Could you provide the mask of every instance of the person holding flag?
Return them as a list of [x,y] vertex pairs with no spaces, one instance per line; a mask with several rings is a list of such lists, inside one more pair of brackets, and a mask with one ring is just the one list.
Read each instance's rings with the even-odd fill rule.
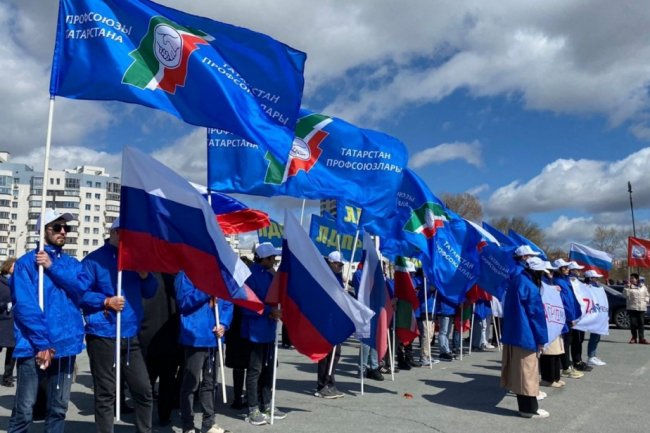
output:
[[[317,390],[314,395],[321,398],[330,399],[342,398],[345,395],[336,388],[335,373],[341,354],[341,345],[336,345],[332,351],[330,351],[326,357],[318,361],[317,374]],[[344,263],[340,251],[332,251],[325,259],[340,285],[343,291],[343,272]]]
[[[273,345],[277,335],[277,322],[282,316],[280,309],[266,305],[261,315],[247,309],[243,309],[241,336],[250,341],[250,351],[246,381],[246,388],[248,407],[248,422],[254,425],[262,425],[267,424],[271,417],[271,400],[273,368],[275,361]],[[275,272],[274,266],[280,251],[270,243],[265,242],[258,245],[254,252],[254,263],[250,268],[251,274],[246,281],[246,285],[252,290],[259,299],[265,299],[271,285]],[[284,419],[288,415],[276,408],[273,414],[274,419]]]
[[539,355],[543,347],[548,341],[548,332],[546,323],[545,312],[540,293],[540,289],[542,282],[542,276],[546,271],[546,263],[537,257],[530,257],[526,263],[527,267],[512,277],[504,299],[503,333],[502,338],[503,346],[502,359],[501,386],[510,390],[517,395],[519,415],[526,418],[545,418],[549,416],[549,412],[539,408],[537,400],[546,396],[539,391]]
[[122,271],[122,295],[117,293],[119,231],[121,219],[117,218],[112,224],[109,236],[104,245],[86,256],[83,261],[84,269],[91,282],[89,289],[84,295],[81,301],[81,307],[84,314],[87,350],[93,379],[95,420],[97,431],[103,433],[113,433],[116,392],[116,382],[115,359],[117,330],[117,313],[121,314],[121,323],[120,332],[121,342],[119,355],[127,361],[121,364],[121,371],[135,402],[135,426],[137,432],[150,432],[152,427],[153,396],[144,358],[138,335],[143,317],[142,298],[151,299],[155,294],[159,283],[151,272]]
[[[43,250],[34,250],[22,256],[16,261],[11,282],[16,345],[13,356],[17,361],[17,386],[13,408],[7,432],[26,432],[33,421],[32,417],[40,380],[47,380],[47,407],[45,425],[50,432],[63,432],[70,395],[75,358],[83,349],[84,328],[79,302],[87,290],[89,282],[80,262],[63,252],[67,233],[71,230],[67,223],[73,220],[72,214],[48,209],[37,219],[36,228],[40,227],[43,220],[45,229]],[[43,299],[47,299],[47,305],[38,305],[39,266],[42,266]]]
[[455,358],[451,350],[449,342],[452,329],[453,320],[456,313],[456,305],[447,299],[439,292],[436,307],[436,314],[439,319],[439,335],[438,339],[439,353],[439,359],[442,361],[453,361]]
[[[600,334],[594,332],[590,332],[587,348],[588,355],[588,359],[587,364],[591,366],[603,366],[607,363],[601,360],[597,356],[597,347],[599,343],[601,336]],[[594,270],[587,270],[584,275],[585,276],[584,283],[589,286],[600,288],[599,284],[596,280],[604,276],[600,274]],[[599,307],[596,304],[593,308]]]
[[649,299],[649,295],[648,290],[645,285],[640,281],[638,273],[631,273],[629,284],[624,288],[623,292],[626,298],[626,307],[630,320],[630,328],[632,336],[629,342],[631,344],[650,344],[644,337],[644,317]]
[[184,272],[179,272],[174,281],[176,301],[180,312],[180,326],[179,343],[183,346],[184,358],[180,396],[180,403],[182,430],[185,433],[194,433],[194,415],[193,411],[194,395],[198,389],[202,415],[202,427],[200,431],[211,433],[224,433],[225,430],[215,423],[215,392],[217,364],[216,359],[217,338],[222,338],[225,332],[229,328],[233,315],[233,303],[220,299],[216,300],[218,311],[219,323],[216,322],[215,311],[215,298],[197,289],[192,283]]

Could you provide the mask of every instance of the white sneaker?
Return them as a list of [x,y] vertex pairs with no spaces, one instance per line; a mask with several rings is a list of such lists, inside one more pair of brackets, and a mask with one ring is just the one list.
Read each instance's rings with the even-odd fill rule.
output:
[[538,395],[536,397],[537,400],[542,400],[547,397],[547,394],[545,392],[541,391],[539,391]]
[[536,413],[519,412],[519,415],[525,418],[536,419],[548,418],[551,414],[547,411],[542,409],[538,409]]
[[483,346],[487,349],[495,349],[495,346],[489,343],[488,343]]
[[229,432],[216,424],[215,424],[205,433],[224,433]]
[[587,364],[593,366],[603,366],[607,363],[594,356],[589,358]]

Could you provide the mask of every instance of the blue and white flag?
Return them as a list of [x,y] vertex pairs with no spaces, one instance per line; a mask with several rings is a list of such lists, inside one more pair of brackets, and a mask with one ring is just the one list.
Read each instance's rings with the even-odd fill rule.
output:
[[58,23],[51,75],[50,94],[76,99],[113,100],[138,104],[165,111],[191,124],[228,130],[258,144],[280,161],[286,161],[291,147],[304,84],[303,72],[306,55],[263,34],[179,11],[147,0],[60,0]]

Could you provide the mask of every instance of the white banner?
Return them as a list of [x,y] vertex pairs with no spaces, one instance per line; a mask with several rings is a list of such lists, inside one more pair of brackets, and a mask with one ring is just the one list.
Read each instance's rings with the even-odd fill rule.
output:
[[542,301],[544,305],[548,332],[548,341],[547,346],[555,340],[561,333],[566,321],[565,312],[560,293],[560,287],[558,286],[542,283],[541,294]]
[[491,302],[491,306],[492,314],[494,317],[501,318],[503,317],[503,310],[502,303],[498,300],[496,296],[493,296]]
[[576,279],[572,279],[572,285],[574,293],[581,307],[582,316],[573,328],[577,330],[591,332],[596,334],[605,335],[609,335],[609,307],[607,297],[603,288],[585,284]]

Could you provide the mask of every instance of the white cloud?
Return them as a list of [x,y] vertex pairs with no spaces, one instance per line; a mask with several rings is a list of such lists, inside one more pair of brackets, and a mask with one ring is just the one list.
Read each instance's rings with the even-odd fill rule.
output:
[[479,167],[482,165],[481,150],[480,142],[476,140],[470,143],[455,142],[453,143],[445,143],[423,150],[417,152],[410,157],[408,165],[412,168],[420,168],[435,163],[440,163],[452,160],[460,159],[465,161],[469,164]]
[[[83,165],[87,165],[105,168],[108,174],[114,177],[121,177],[121,162],[122,158],[121,153],[117,154],[113,154],[102,151],[98,151],[83,147],[77,146],[52,146],[50,153],[49,169],[60,170],[72,168]],[[31,166],[36,172],[42,172],[43,168],[45,150],[44,147],[40,147],[25,155],[10,159],[10,162],[21,163]]]
[[466,192],[473,195],[477,196],[483,192],[484,192],[490,189],[490,188],[489,184],[485,183],[478,185],[467,190]]
[[634,188],[635,185],[646,185],[648,180],[648,167],[650,167],[650,148],[644,148],[619,161],[609,162],[584,159],[577,160],[569,159],[559,159],[545,166],[541,173],[524,183],[516,181],[497,189],[491,196],[486,205],[487,212],[494,215],[517,215],[566,209],[577,209],[589,212],[616,212],[629,208],[629,196],[627,190],[627,182],[631,181],[634,191],[633,196],[635,208],[650,208],[650,188]]

